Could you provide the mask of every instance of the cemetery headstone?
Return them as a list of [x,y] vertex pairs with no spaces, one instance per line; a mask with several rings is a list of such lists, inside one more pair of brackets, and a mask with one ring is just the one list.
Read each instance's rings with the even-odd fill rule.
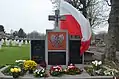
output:
[[25,42],[26,46],[28,43],[28,41],[26,39]]
[[0,40],[2,41],[2,45],[3,45],[5,41],[3,40],[5,39]]
[[31,44],[31,41],[29,39],[28,43]]
[[22,45],[22,41],[20,39],[18,44],[20,48]]
[[10,40],[8,38],[6,41],[6,46],[10,46]]
[[39,64],[42,64],[40,63],[45,62],[45,40],[44,40],[38,39],[40,40],[31,40],[31,59],[34,60]]
[[16,44],[19,45],[19,40],[16,40]]
[[69,39],[69,63],[78,64],[82,64],[83,62],[82,63],[83,59],[82,61],[82,56],[80,56],[80,51],[81,41],[79,36],[73,36],[71,35]]
[[7,41],[7,39],[5,39],[5,44]]
[[12,40],[11,42],[12,46],[16,46],[16,40]]
[[24,44],[23,40],[21,40],[21,44]]

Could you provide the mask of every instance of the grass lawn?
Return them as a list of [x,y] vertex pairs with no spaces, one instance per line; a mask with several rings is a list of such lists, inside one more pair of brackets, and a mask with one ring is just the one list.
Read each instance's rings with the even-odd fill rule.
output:
[[15,62],[15,60],[24,59],[29,59],[30,57],[30,45],[24,45],[21,47],[2,47],[2,49],[0,51],[0,65],[11,64]]

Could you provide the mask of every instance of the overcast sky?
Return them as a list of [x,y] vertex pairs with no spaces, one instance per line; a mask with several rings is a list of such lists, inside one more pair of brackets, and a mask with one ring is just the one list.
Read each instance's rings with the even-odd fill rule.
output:
[[[0,24],[2,24],[5,28],[5,30],[8,34],[12,28],[14,32],[16,29],[18,32],[19,28],[23,28],[26,33],[29,33],[33,31],[37,31],[43,33],[45,33],[46,28],[47,29],[51,29],[55,26],[53,26],[53,22],[49,21],[48,20],[48,15],[52,14],[52,7],[53,7],[51,2],[49,1],[51,0],[0,0]],[[95,29],[95,33],[96,32],[101,30],[102,31],[106,30],[106,32],[108,27],[102,27],[104,28],[99,28]]]
[[52,5],[50,1],[51,0],[0,0],[0,24],[4,25],[5,29],[6,32],[10,32],[11,29],[15,30],[19,30],[19,28],[23,28],[26,33],[32,32],[32,31],[36,30],[36,31],[44,33],[46,28],[47,29],[53,28],[53,22],[49,22],[48,19],[48,15],[52,13]]

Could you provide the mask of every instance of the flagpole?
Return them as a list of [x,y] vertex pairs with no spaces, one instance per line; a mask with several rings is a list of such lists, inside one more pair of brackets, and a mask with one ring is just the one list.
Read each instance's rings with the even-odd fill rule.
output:
[[[59,14],[60,16],[60,6],[61,0],[57,1],[59,2],[58,6]],[[60,28],[60,19],[58,23],[58,28]]]

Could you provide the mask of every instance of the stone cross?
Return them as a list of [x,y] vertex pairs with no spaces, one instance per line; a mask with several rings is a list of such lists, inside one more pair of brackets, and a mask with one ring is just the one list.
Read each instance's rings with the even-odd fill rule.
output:
[[59,21],[61,20],[65,20],[65,16],[60,16],[60,10],[58,9],[59,10],[55,10],[55,15],[49,15],[49,20],[55,21],[55,27],[59,27]]

